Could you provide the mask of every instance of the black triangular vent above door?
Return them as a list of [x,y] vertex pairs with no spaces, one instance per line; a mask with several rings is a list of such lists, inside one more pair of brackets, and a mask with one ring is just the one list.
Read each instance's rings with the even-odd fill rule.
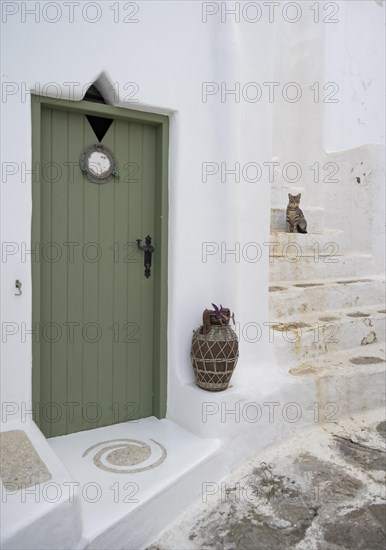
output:
[[99,142],[101,142],[106,134],[112,123],[113,119],[88,115],[86,117],[92,128]]
[[84,97],[84,100],[90,101],[98,103],[106,104],[106,102],[104,98],[101,93],[95,85],[93,83],[88,89]]

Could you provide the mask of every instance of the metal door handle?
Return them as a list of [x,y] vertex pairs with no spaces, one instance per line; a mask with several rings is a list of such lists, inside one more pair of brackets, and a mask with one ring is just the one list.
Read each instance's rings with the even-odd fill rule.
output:
[[145,240],[145,245],[141,245],[141,239],[136,239],[138,249],[143,251],[145,252],[144,257],[144,265],[145,269],[144,273],[147,279],[148,278],[149,278],[151,273],[152,255],[153,251],[154,253],[154,248],[151,244],[151,237],[148,235]]

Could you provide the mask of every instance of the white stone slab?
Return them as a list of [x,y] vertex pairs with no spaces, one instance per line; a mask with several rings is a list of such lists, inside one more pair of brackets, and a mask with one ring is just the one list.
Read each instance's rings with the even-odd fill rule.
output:
[[[324,228],[324,208],[317,207],[303,208],[301,204],[300,206],[307,221],[308,230],[311,232],[322,232]],[[271,231],[286,231],[286,207],[272,207],[271,210]]]
[[271,245],[270,248],[270,256],[288,256],[292,257],[305,256],[309,256],[316,258],[340,256],[349,252],[352,248],[350,250],[350,237],[347,232],[336,230],[326,230],[322,232],[316,232],[311,230],[307,234],[295,233],[289,233],[285,231],[271,231],[270,238]]
[[336,258],[321,258],[317,261],[312,257],[301,256],[294,262],[291,258],[275,257],[270,265],[270,281],[288,281],[301,282],[318,279],[349,278],[371,277],[374,274],[372,264],[372,259],[371,255],[361,254],[354,254],[347,256],[339,256]]
[[358,307],[359,308],[377,305],[381,310],[385,300],[385,281],[381,280],[361,279],[330,280],[313,280],[296,283],[277,282],[270,286],[269,302],[270,316],[272,320],[297,317],[312,312]]
[[[315,396],[315,401],[320,405],[319,410],[320,414],[325,416],[330,415],[331,420],[344,417],[357,412],[366,412],[385,405],[386,396],[385,357],[385,342],[327,354],[307,361],[290,372],[293,377],[303,381],[305,385],[304,391]],[[360,358],[368,358],[363,364],[356,364],[351,361]],[[376,362],[379,358],[384,361]]]
[[[211,476],[221,475],[221,469],[215,459],[219,445],[219,441],[199,438],[170,421],[151,417],[137,421],[123,423],[50,439],[49,444],[66,465],[79,485],[84,529],[83,533],[85,546],[89,548],[142,548],[164,528],[165,524],[173,519],[183,506],[187,505],[201,493],[201,479],[211,470]],[[151,454],[142,464],[145,470],[139,471],[141,463],[135,464],[136,472],[107,471],[94,462],[94,457],[103,449],[111,449],[103,453],[102,463],[111,465],[106,458],[109,452],[115,452],[127,445],[127,440],[134,440],[142,442],[151,448]],[[150,465],[158,461],[162,453],[160,446],[165,450],[164,460],[152,469]],[[85,450],[94,447],[84,456]],[[115,468],[124,468],[121,464]]]
[[273,343],[278,363],[287,367],[309,360],[314,359],[329,352],[336,352],[341,350],[355,348],[359,346],[370,348],[373,342],[385,342],[385,310],[376,306],[339,310],[322,311],[307,315],[302,315],[295,319],[285,321],[281,320],[272,326],[273,330]]

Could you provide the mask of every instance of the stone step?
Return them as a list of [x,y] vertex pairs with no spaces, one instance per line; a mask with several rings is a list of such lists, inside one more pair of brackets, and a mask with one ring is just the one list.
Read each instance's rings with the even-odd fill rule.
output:
[[373,342],[385,342],[385,306],[366,307],[338,310],[322,311],[300,316],[300,318],[283,319],[271,325],[271,338],[274,342],[276,359],[279,365],[295,366],[302,362],[316,358],[327,352],[333,352],[355,348],[362,345],[366,348],[370,348]]
[[[324,228],[324,208],[317,207],[301,208],[307,221],[308,230],[314,232],[322,232]],[[271,207],[271,222],[270,226],[272,231],[286,231],[286,208],[278,207]]]
[[316,359],[310,359],[289,370],[290,375],[302,380],[305,385],[304,392],[315,397],[315,404],[313,409],[318,415],[316,421],[325,422],[333,422],[335,418],[347,416],[359,411],[367,411],[379,407],[385,407],[385,343],[375,343],[368,346],[364,346],[327,354]]
[[297,283],[279,282],[269,287],[269,301],[270,317],[277,320],[287,317],[297,317],[301,314],[335,309],[336,310],[348,308],[360,308],[374,305],[381,307],[385,299],[385,280],[365,279],[338,279],[330,281],[323,280],[307,281]]
[[[82,495],[78,485],[60,459],[51,448],[49,443],[31,419],[28,410],[22,414],[14,402],[15,407],[13,411],[5,409],[1,426],[2,480],[0,489],[2,502],[1,509],[1,540],[0,547],[4,549],[54,549],[77,548],[82,535],[81,508]],[[10,461],[8,468],[6,462]]]
[[[51,447],[66,465],[81,488],[94,484],[100,491],[100,499],[82,499],[83,545],[87,550],[119,548],[132,549],[146,548],[178,514],[182,508],[188,506],[201,495],[202,483],[222,476],[222,460],[217,440],[197,437],[170,420],[150,417],[136,421],[126,422],[49,439]],[[147,449],[149,454],[135,455],[137,448]],[[120,458],[109,461],[114,452]],[[127,459],[127,444],[131,450]]]
[[370,277],[372,273],[372,256],[367,254],[355,254],[347,256],[323,257],[319,256],[317,260],[313,257],[309,257],[305,256],[296,258],[286,257],[275,257],[271,258],[270,269],[270,281],[292,281],[299,282],[317,279],[352,278],[357,278]]
[[133,549],[146,548],[179,513],[202,495],[202,483],[208,480],[218,482],[225,474],[225,463],[218,440],[196,436],[170,420],[151,417],[52,438],[47,440],[28,416],[19,421],[12,421],[13,411],[5,414],[10,417],[2,424],[2,471],[3,481],[0,485],[1,509],[1,549],[46,550],[74,549],[83,550],[120,548]]
[[347,232],[340,230],[325,230],[323,233],[313,232],[305,234],[297,233],[291,233],[279,231],[272,231],[270,237],[270,256],[281,257],[299,258],[305,256],[309,256],[315,259],[315,261],[319,258],[333,260],[335,256],[340,256],[349,252],[349,240]]

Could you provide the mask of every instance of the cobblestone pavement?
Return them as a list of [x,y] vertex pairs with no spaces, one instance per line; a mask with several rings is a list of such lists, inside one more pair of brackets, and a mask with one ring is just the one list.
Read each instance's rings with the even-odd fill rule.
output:
[[376,411],[345,419],[336,423],[319,425],[280,445],[266,450],[234,472],[221,483],[210,483],[203,486],[203,498],[172,525],[149,550],[179,550],[198,549],[229,550],[334,550],[339,549],[362,550],[385,550],[386,546],[386,430],[385,411]]

